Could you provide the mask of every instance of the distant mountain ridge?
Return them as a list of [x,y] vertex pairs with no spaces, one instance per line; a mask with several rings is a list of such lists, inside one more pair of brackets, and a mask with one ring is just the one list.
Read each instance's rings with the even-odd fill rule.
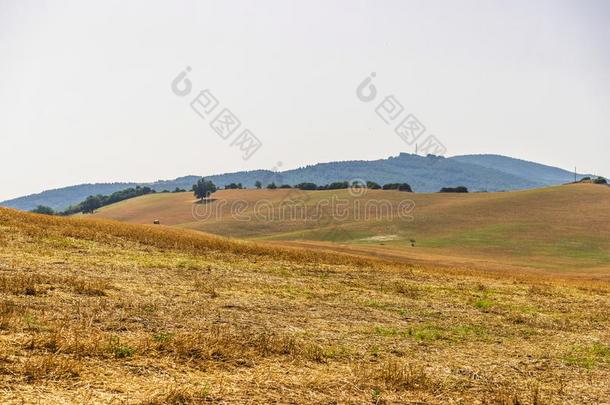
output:
[[451,157],[451,159],[466,163],[473,164],[502,171],[537,183],[548,184],[557,184],[569,181],[574,181],[574,172],[569,171],[555,167],[549,166],[527,161],[494,154],[486,154],[482,155],[468,155]]
[[[401,152],[398,156],[369,161],[349,161],[321,163],[281,172],[266,170],[255,170],[204,176],[219,186],[231,183],[241,183],[246,187],[254,187],[256,181],[260,181],[265,185],[270,183],[294,185],[303,182],[312,182],[318,184],[325,184],[337,181],[360,179],[381,183],[408,182],[416,192],[435,192],[442,188],[462,185],[473,191],[509,191],[535,188],[566,183],[574,181],[574,173],[563,169],[537,163],[494,154],[466,155],[447,158],[429,155],[425,157]],[[39,205],[45,205],[57,210],[82,201],[90,195],[100,194],[107,195],[120,190],[138,185],[151,187],[157,191],[170,190],[177,188],[189,189],[201,176],[190,175],[170,180],[162,180],[151,183],[137,183],[133,182],[113,183],[85,184],[56,189],[1,202],[0,205],[29,211]],[[577,179],[590,175],[577,174]]]

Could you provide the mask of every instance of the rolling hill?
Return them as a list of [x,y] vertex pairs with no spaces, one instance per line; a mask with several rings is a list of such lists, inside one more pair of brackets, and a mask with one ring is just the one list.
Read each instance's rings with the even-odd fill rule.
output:
[[[227,239],[192,231],[87,218],[50,217],[0,208],[0,403],[129,403],[154,404],[243,403],[496,403],[500,404],[605,403],[610,396],[609,289],[607,281],[567,280],[561,274],[543,278],[516,271],[511,274],[416,266],[350,255],[280,247]],[[554,200],[573,203],[569,192],[584,194],[581,211],[571,213],[592,225],[585,211],[595,206],[584,189],[545,190],[552,198],[526,192],[509,201],[505,195],[495,195],[494,208],[504,205],[507,214],[535,201],[542,205],[538,212],[563,210]],[[444,203],[424,195],[418,201],[436,235],[440,226],[433,217],[443,205],[448,210],[443,222],[457,215],[454,211],[462,205],[466,222],[469,209],[489,207],[490,201],[471,195],[472,202],[450,195]],[[591,229],[591,237],[603,237],[607,229]],[[566,233],[578,222],[567,218]]]
[[453,194],[431,193],[405,193],[396,191],[368,190],[364,196],[352,196],[348,190],[309,191],[291,190],[221,190],[214,194],[211,203],[199,204],[191,193],[159,194],[140,197],[102,208],[93,217],[150,225],[157,219],[163,225],[214,233],[219,235],[287,243],[325,250],[336,250],[407,261],[413,263],[457,264],[488,268],[509,270],[514,267],[607,277],[610,269],[610,188],[602,185],[574,184],[518,192]]
[[[379,183],[408,182],[416,192],[434,192],[443,187],[463,185],[474,191],[503,191],[529,189],[566,183],[574,180],[574,174],[564,170],[540,164],[497,155],[470,155],[447,158],[431,156],[425,157],[406,153],[402,153],[395,157],[370,161],[353,161],[321,163],[283,172],[275,172],[267,170],[259,170],[222,174],[211,174],[205,176],[219,186],[231,183],[242,183],[245,187],[253,188],[256,181],[261,181],[264,185],[274,182],[278,184],[297,184],[303,182],[312,182],[318,184],[357,179],[375,181]],[[170,180],[162,180],[151,183],[86,184],[51,190],[2,202],[0,205],[23,210],[32,210],[38,205],[44,205],[59,210],[80,202],[90,195],[100,194],[106,195],[119,190],[138,185],[151,187],[157,191],[180,189],[190,189],[200,176],[186,176]]]

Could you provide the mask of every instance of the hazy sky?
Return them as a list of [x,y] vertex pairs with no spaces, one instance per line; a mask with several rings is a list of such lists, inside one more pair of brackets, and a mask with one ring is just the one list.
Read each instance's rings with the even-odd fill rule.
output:
[[[322,161],[383,158],[412,150],[375,113],[376,102],[391,94],[445,144],[448,156],[473,153],[498,153],[572,169],[610,175],[610,1],[427,1],[297,1],[54,1],[0,0],[0,200],[82,182],[151,181],[191,174],[209,174],[258,168],[291,168]],[[224,140],[190,106],[193,97],[208,88],[223,108],[229,108],[250,131],[260,139],[264,146],[246,162],[231,138]],[[356,98],[356,87],[373,71],[379,95],[375,102],[365,103]],[[181,98],[171,91],[171,81],[189,65],[192,94]]]

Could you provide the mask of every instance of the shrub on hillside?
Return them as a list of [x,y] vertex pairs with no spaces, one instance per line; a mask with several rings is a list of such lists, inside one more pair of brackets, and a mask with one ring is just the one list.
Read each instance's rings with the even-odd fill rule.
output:
[[457,186],[459,187],[444,187],[438,192],[445,193],[468,193],[468,189],[466,187],[462,186]]
[[349,188],[350,185],[348,181],[339,181],[337,182],[333,182],[329,184],[324,186],[320,186],[319,189],[330,190],[345,189]]
[[55,215],[55,211],[51,208],[47,206],[39,205],[34,209],[30,211],[38,214],[51,215]]
[[296,185],[293,187],[302,190],[317,190],[318,188],[318,186],[314,183],[308,182],[304,182]]
[[383,190],[395,190],[407,192],[412,192],[411,186],[409,184],[405,183],[389,183],[384,185],[383,186]]

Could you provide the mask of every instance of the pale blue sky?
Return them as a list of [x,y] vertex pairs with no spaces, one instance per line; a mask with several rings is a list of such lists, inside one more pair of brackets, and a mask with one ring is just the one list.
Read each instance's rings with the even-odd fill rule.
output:
[[[374,106],[357,100],[354,89],[371,72],[376,72],[375,84],[382,96],[392,94],[447,146],[447,154],[498,153],[572,169],[610,175],[610,1],[351,1],[58,1],[0,0],[0,135],[2,151],[0,162],[0,200],[53,188],[86,182],[150,181],[190,174],[209,174],[258,168],[274,168],[280,161],[284,169],[322,161],[381,158],[413,150],[374,114]],[[207,88],[263,142],[263,147],[246,162],[237,149],[221,138],[189,106],[189,97],[181,98],[171,93],[170,82],[187,66],[193,67],[189,76],[196,91]]]

